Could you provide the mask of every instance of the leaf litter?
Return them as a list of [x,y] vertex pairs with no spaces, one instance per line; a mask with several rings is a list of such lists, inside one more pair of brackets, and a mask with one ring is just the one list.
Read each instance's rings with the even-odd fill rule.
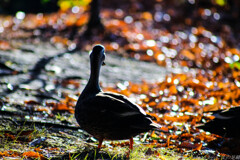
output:
[[[100,43],[104,45],[109,53],[116,52],[123,56],[129,57],[139,60],[153,62],[168,68],[175,68],[182,67],[185,73],[170,73],[163,79],[154,83],[145,81],[141,83],[121,82],[113,86],[104,86],[104,90],[120,93],[129,97],[142,107],[148,113],[154,117],[156,122],[162,125],[168,133],[153,131],[136,137],[135,139],[147,146],[152,146],[146,151],[146,155],[159,155],[159,151],[153,151],[151,147],[173,149],[184,156],[201,156],[207,158],[228,158],[239,153],[238,149],[233,150],[234,145],[228,145],[214,149],[208,147],[212,142],[221,143],[227,143],[232,140],[195,128],[200,124],[207,122],[213,119],[211,112],[240,105],[240,81],[239,60],[240,52],[236,44],[229,43],[235,38],[226,34],[233,32],[229,26],[224,25],[219,33],[203,25],[192,26],[194,17],[184,19],[190,25],[182,26],[172,20],[178,12],[170,9],[159,11],[158,6],[164,6],[164,2],[156,2],[154,11],[132,12],[119,9],[114,10],[106,8],[102,10],[101,17],[106,30],[104,34],[96,36],[91,40],[84,39],[82,50],[89,51],[94,43]],[[74,13],[70,10],[47,14],[26,14],[23,20],[18,20],[13,16],[2,16],[0,21],[4,30],[0,36],[0,50],[12,50],[19,47],[19,43],[13,43],[11,39],[27,39],[31,37],[31,41],[35,42],[48,39],[50,43],[56,46],[63,46],[72,51],[78,45],[77,36],[72,39],[66,38],[73,33],[72,27],[77,26],[79,36],[87,22],[88,16],[87,9],[82,7],[78,13]],[[21,105],[12,103],[7,97],[1,98],[1,111],[7,116],[18,115],[17,122],[21,120],[37,120],[47,122],[53,120],[60,125],[76,126],[73,114],[76,101],[79,93],[69,92],[62,92],[57,99],[45,100],[40,103],[34,99],[25,101]],[[61,131],[57,133],[44,133],[44,136],[31,136],[38,131],[32,129],[13,132],[2,128],[1,133],[1,141],[29,144],[35,146],[30,150],[25,152],[2,148],[0,155],[4,157],[13,157],[18,156],[34,158],[47,157],[53,153],[57,154],[76,149],[76,144],[68,141],[71,147],[63,149],[62,145],[67,142],[58,137],[65,137],[79,141],[79,133],[72,133]],[[81,80],[72,79],[56,80],[54,84],[71,90],[82,87]],[[10,62],[1,62],[5,70],[12,71],[5,73],[12,75],[22,73],[14,69],[14,64]],[[94,139],[90,137],[80,130],[80,137],[87,142],[94,142]],[[208,10],[200,8],[197,16],[204,17],[208,16]],[[105,144],[109,146],[126,146],[125,142]],[[211,10],[215,16],[214,24],[218,24],[217,11]],[[56,67],[51,69],[55,75],[58,71]],[[213,19],[207,17],[207,22]],[[167,26],[172,26],[171,30]]]

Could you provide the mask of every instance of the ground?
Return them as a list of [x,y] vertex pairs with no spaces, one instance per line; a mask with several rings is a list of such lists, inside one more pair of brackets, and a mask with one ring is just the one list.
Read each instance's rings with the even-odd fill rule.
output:
[[[0,39],[0,86],[0,98],[1,128],[0,137],[1,143],[0,156],[14,159],[28,158],[51,159],[90,159],[94,158],[99,159],[157,159],[194,159],[238,159],[240,147],[238,139],[218,135],[196,128],[200,125],[213,120],[212,111],[239,106],[240,102],[240,65],[239,60],[240,55],[239,44],[238,22],[232,24],[227,21],[232,22],[228,12],[223,12],[231,6],[220,6],[216,3],[202,5],[196,1],[188,1],[177,3],[170,1],[158,1],[146,4],[134,0],[130,3],[111,4],[101,10],[101,18],[105,31],[86,37],[84,33],[89,15],[87,7],[77,6],[49,14],[27,14],[21,11],[11,16],[1,14]],[[105,46],[107,55],[106,66],[102,67],[100,80],[103,90],[124,94],[139,105],[159,123],[166,132],[152,131],[135,136],[134,150],[129,154],[128,149],[128,142],[105,142],[102,150],[96,154],[95,149],[97,140],[80,129],[73,115],[76,102],[89,77],[89,60],[88,53],[94,45],[99,43]]]
[[[63,108],[58,108],[54,109],[46,108],[43,104],[58,103],[61,99],[58,94],[65,94],[73,96],[75,102],[77,99],[77,95],[81,92],[89,77],[89,53],[81,51],[74,53],[70,53],[64,52],[64,48],[55,46],[48,43],[41,42],[34,44],[20,41],[16,42],[19,47],[13,50],[7,51],[0,51],[2,61],[12,63],[11,68],[21,73],[12,75],[8,68],[2,70],[1,83],[1,94],[5,97],[1,99],[1,108],[2,124],[1,128],[2,138],[2,153],[9,150],[19,156],[30,150],[37,151],[44,156],[58,159],[62,157],[77,156],[86,158],[88,153],[94,152],[95,145],[96,140],[80,129],[73,115],[73,109]],[[166,73],[173,72],[182,72],[180,68],[176,68],[172,70],[164,68],[152,63],[146,62],[140,62],[133,59],[129,59],[117,56],[112,53],[107,53],[106,64],[103,68],[100,77],[101,85],[106,86],[112,86],[117,83],[120,85],[130,81],[134,83],[141,83],[142,80],[150,82],[154,82],[165,78]],[[56,57],[47,62],[45,67],[39,68],[40,72],[36,77],[31,78],[32,70],[43,58],[47,59],[52,57]],[[107,151],[109,148],[103,150],[101,156],[108,157],[108,152],[113,156],[117,153],[117,157],[126,156],[127,147],[121,149],[119,153],[116,148],[112,152]],[[64,79],[66,81],[64,87],[58,87],[59,83],[64,83]],[[134,140],[141,144],[139,137]],[[104,145],[110,147],[109,142]],[[66,113],[65,110],[69,110],[71,113]],[[62,54],[61,58],[56,56]],[[75,83],[67,82],[73,80]],[[93,142],[89,144],[86,142]]]

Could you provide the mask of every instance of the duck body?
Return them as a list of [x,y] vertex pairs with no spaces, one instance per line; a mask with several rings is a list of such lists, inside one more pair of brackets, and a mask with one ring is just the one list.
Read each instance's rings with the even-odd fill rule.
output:
[[160,126],[152,121],[150,115],[147,115],[143,109],[134,103],[129,100],[126,96],[114,93],[106,92],[102,91],[99,85],[99,75],[101,66],[104,64],[105,55],[104,52],[104,47],[100,45],[96,45],[93,49],[90,55],[91,71],[90,78],[85,88],[81,94],[77,102],[75,109],[75,117],[81,128],[88,132],[90,134],[99,139],[99,147],[101,147],[101,143],[103,139],[110,140],[117,140],[130,139],[130,149],[133,142],[132,137],[137,135],[137,134],[151,130],[151,129],[160,128]]
[[78,107],[75,112],[76,119],[81,127],[82,128],[95,137],[99,139],[116,140],[130,139],[131,137],[135,136],[140,133],[145,132],[158,127],[158,125],[152,122],[151,117],[146,114],[143,110],[133,103],[129,101],[126,97],[118,94],[105,92],[100,92],[96,94],[83,99],[79,98],[77,105]]
[[238,106],[239,107],[234,107],[224,110],[215,111],[214,110],[213,115],[215,117],[213,120],[206,123],[198,126],[198,128],[208,131],[212,133],[220,135],[224,137],[239,138],[240,138],[240,107]]

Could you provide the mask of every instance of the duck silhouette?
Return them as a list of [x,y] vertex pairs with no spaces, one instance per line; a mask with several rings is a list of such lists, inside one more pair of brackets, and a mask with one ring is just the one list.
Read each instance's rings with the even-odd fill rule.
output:
[[78,99],[75,109],[75,117],[81,128],[99,140],[98,149],[100,149],[102,144],[103,140],[119,140],[130,139],[130,151],[133,147],[133,137],[139,134],[139,133],[146,132],[150,130],[160,128],[160,125],[152,121],[152,117],[145,112],[141,107],[136,104],[132,102],[125,96],[120,94],[107,92],[103,92],[99,84],[99,77],[101,66],[105,64],[104,62],[105,58],[105,48],[101,45],[95,45],[90,55],[91,72],[89,80],[87,84]]
[[220,135],[223,137],[236,138],[240,139],[240,108],[239,106],[237,107],[232,107],[228,109],[214,111],[212,115],[215,117],[213,120],[208,122],[204,124],[198,125],[197,127],[206,131],[208,131],[212,133]]

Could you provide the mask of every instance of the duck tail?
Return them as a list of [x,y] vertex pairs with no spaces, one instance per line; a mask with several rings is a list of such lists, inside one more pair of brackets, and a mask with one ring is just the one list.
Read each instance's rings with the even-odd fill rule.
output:
[[156,128],[160,128],[162,127],[158,124],[153,122],[150,124],[151,127]]
[[158,124],[153,122],[153,123],[150,124],[150,127],[151,125],[154,129],[154,130],[162,132],[167,133],[169,132],[167,128],[166,127],[162,127],[162,126]]

